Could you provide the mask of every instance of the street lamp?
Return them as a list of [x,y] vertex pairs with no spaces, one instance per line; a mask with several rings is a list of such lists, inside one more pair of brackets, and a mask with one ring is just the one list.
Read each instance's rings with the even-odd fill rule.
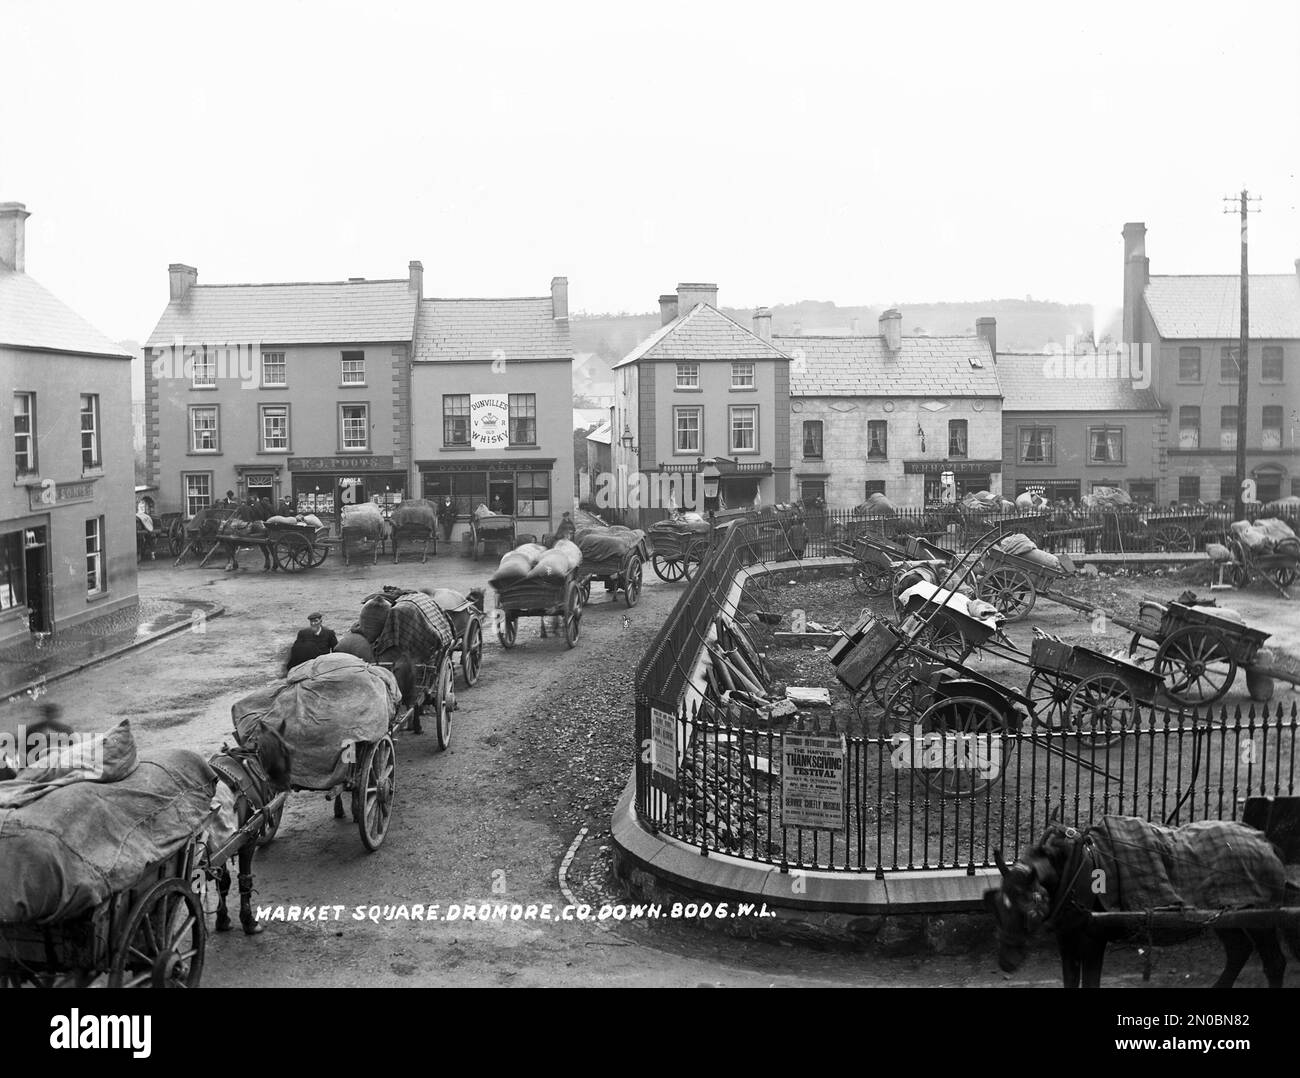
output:
[[630,426],[625,421],[624,431],[619,440],[624,449],[633,453],[637,453],[637,447],[634,443],[634,436],[630,430]]

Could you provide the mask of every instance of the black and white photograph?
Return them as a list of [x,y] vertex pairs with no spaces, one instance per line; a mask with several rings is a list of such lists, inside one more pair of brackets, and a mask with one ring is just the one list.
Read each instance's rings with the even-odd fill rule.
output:
[[[1300,988],[1300,9],[1286,3],[712,3],[122,2],[0,0],[0,427],[0,853],[0,984],[37,1001],[36,1046],[148,1056],[149,1027],[105,1017],[157,1005],[102,988],[904,988],[878,1015],[951,1011],[950,990],[974,989],[969,1014],[1001,1011],[997,990],[1086,989],[1090,1049],[1106,1057],[1251,1056],[1268,997],[1196,990]],[[685,1020],[722,1031],[711,1006]]]

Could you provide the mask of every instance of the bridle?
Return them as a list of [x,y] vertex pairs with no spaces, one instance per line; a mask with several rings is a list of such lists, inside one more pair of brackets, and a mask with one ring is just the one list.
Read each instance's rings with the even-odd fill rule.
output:
[[[1078,882],[1086,868],[1095,867],[1095,851],[1090,832],[1081,833],[1073,828],[1064,828],[1064,836],[1075,841],[1068,858],[1059,875],[1061,882],[1055,889],[1047,914],[1041,919],[1041,927],[1051,930],[1057,929],[1063,915],[1068,912],[1087,914],[1088,910],[1078,902],[1075,893]],[[1047,872],[1054,871],[1048,858],[1034,853],[1013,863],[1009,872],[1014,872],[1018,867],[1027,878],[1027,886],[1030,890],[1037,884],[1046,887]],[[999,937],[1004,934],[999,922]],[[1043,848],[1041,843],[1035,850]]]
[[[222,752],[208,761],[213,770],[231,789],[238,796],[243,796],[258,808],[268,805],[278,792],[268,775],[260,755],[260,746],[257,741],[247,745],[223,746]],[[279,733],[263,723],[259,727],[258,736],[269,736],[276,741],[285,759],[289,760],[289,751],[284,739]]]

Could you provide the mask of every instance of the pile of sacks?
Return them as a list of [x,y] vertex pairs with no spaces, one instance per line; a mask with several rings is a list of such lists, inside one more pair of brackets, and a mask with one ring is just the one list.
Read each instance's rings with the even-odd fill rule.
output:
[[269,517],[266,522],[269,525],[307,525],[317,529],[324,526],[319,517],[314,514],[299,514],[295,516],[279,515]]
[[855,507],[854,511],[855,515],[871,517],[897,517],[897,507],[884,495],[876,491],[870,495],[866,501]]
[[551,549],[536,543],[523,544],[503,556],[497,570],[489,580],[489,584],[498,590],[517,584],[522,581],[551,582],[562,580],[580,566],[583,556],[581,550],[574,542],[560,538]]
[[707,533],[710,529],[710,525],[699,513],[691,512],[685,512],[674,518],[668,518],[651,524],[647,531],[649,535],[662,534],[677,535],[681,536],[702,533]]
[[1270,518],[1257,520],[1252,524],[1247,521],[1235,521],[1228,528],[1241,544],[1254,555],[1285,554],[1300,558],[1300,539],[1287,523],[1279,519]]
[[1132,505],[1132,497],[1125,491],[1117,487],[1100,486],[1093,488],[1090,494],[1083,495],[1080,500],[1084,508],[1115,511]]
[[377,540],[383,536],[385,522],[379,506],[371,502],[358,505],[346,505],[342,507],[342,528],[372,540]]
[[978,491],[966,494],[961,500],[962,508],[975,515],[988,515],[1012,512],[1016,511],[1016,505],[1008,499],[995,495],[988,491]]
[[574,538],[584,560],[591,561],[603,561],[611,559],[622,559],[645,538],[645,531],[638,529],[634,530],[615,525],[606,527],[579,527],[576,531]]
[[1041,549],[1027,536],[1020,533],[1006,535],[995,544],[996,548],[1034,563],[1059,571],[1072,572],[1074,567],[1055,555]]

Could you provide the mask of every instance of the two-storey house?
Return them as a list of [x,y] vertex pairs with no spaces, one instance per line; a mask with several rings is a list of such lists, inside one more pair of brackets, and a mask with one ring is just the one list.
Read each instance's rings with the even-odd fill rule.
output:
[[773,342],[790,357],[790,435],[794,476],[799,496],[807,503],[821,497],[829,508],[852,508],[873,493],[882,493],[899,506],[917,506],[939,499],[943,473],[952,472],[958,496],[978,490],[1002,491],[1001,392],[994,364],[995,320],[979,319],[977,337],[926,337],[901,335],[902,313],[892,308],[879,317],[879,336],[777,336]]
[[30,214],[21,202],[0,203],[0,382],[11,388],[3,437],[12,450],[0,486],[0,643],[22,640],[30,633],[62,631],[92,619],[137,606],[134,476],[131,413],[131,357],[25,273],[26,221]]
[[[679,508],[710,510],[785,502],[790,499],[790,357],[771,341],[770,313],[761,308],[755,318],[756,332],[741,325],[717,309],[717,284],[682,283],[674,294],[660,296],[661,327],[614,366],[616,381],[612,425],[613,484],[597,484],[597,507],[632,510],[642,522],[664,516],[670,496]],[[601,489],[615,499],[615,504],[602,504]]]
[[[1165,409],[1169,428],[1167,462],[1157,496],[1160,501],[1232,502],[1237,495],[1236,448],[1240,367],[1240,275],[1151,275],[1145,248],[1145,224],[1129,223],[1124,226],[1124,341],[1150,346],[1154,369],[1152,388]],[[1247,371],[1246,468],[1261,503],[1300,492],[1300,262],[1293,274],[1250,274]]]

